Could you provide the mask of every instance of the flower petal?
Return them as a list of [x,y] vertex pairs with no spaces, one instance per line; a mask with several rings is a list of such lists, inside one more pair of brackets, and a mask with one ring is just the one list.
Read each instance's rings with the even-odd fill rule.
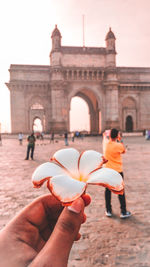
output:
[[65,175],[59,175],[52,178],[48,181],[48,187],[52,194],[58,199],[62,202],[65,203],[71,202],[78,198],[78,197],[82,195],[86,188],[86,183],[82,182],[79,181],[74,179],[69,176]]
[[34,172],[32,176],[32,181],[35,187],[40,187],[45,181],[46,180],[53,176],[59,175],[64,173],[64,170],[59,166],[55,164],[50,162],[45,162],[47,163],[44,163],[37,167]]
[[69,173],[76,177],[79,176],[78,167],[79,152],[75,149],[73,148],[69,148],[67,149],[62,149],[57,151],[53,156],[51,160],[58,163],[61,166],[69,171]]
[[124,184],[122,177],[118,172],[112,169],[108,168],[102,168],[98,170],[97,170],[91,174],[89,180],[86,182],[89,184],[96,184],[101,185],[108,188],[109,189],[115,193],[123,194]]
[[84,152],[81,155],[79,163],[79,170],[81,174],[83,177],[88,175],[91,172],[100,167],[102,162],[103,162],[103,158],[102,154],[93,150],[88,150]]

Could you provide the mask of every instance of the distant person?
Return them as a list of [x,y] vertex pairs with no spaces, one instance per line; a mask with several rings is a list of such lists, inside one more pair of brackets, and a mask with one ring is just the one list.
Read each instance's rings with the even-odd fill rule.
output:
[[[125,153],[127,151],[126,150],[118,130],[116,129],[111,129],[110,134],[110,138],[106,145],[104,153],[104,157],[109,161],[105,164],[105,167],[114,169],[115,170],[120,173],[124,179],[122,161],[121,154]],[[118,196],[120,203],[121,213],[120,218],[126,218],[131,216],[131,214],[130,212],[126,210],[126,204],[125,193],[122,195],[118,195]],[[109,189],[105,188],[105,196],[106,212],[106,216],[111,217],[112,215],[111,196],[111,192]]]
[[21,131],[18,135],[19,144],[22,145],[23,137],[23,135]]
[[74,141],[74,139],[75,135],[73,131],[71,134],[71,139],[73,143]]
[[41,140],[44,140],[44,132],[42,132],[41,135]]
[[33,132],[29,137],[28,135],[27,142],[28,140],[27,151],[27,155],[25,159],[26,160],[30,159],[29,158],[30,150],[31,152],[31,159],[33,160],[35,146],[35,144],[36,139]]
[[68,146],[69,145],[68,142],[68,133],[66,131],[64,135],[65,145]]
[[146,130],[145,133],[145,138],[146,140],[150,140],[150,130]]
[[54,132],[52,132],[50,138],[50,143],[54,143]]
[[80,134],[79,131],[76,131],[76,137],[78,138]]
[[80,137],[83,142],[84,136],[84,135],[81,131],[80,133]]

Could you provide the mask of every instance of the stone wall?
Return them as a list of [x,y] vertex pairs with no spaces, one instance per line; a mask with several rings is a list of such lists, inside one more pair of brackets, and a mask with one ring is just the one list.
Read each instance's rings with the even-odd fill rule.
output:
[[10,72],[10,81],[30,81],[49,82],[50,78],[49,74],[50,72],[50,67],[48,66],[44,66],[26,65],[11,65],[9,70]]
[[69,67],[67,66],[76,67],[105,67],[106,63],[106,59],[104,55],[85,55],[80,55],[80,54],[75,56],[72,54],[66,54],[61,56],[61,62],[62,66]]
[[[116,67],[116,59],[115,42],[116,38],[110,29],[106,39],[106,47],[77,47],[61,46],[61,34],[56,26],[52,36],[52,50],[50,53],[50,66],[43,65],[10,65],[10,80],[7,84],[10,91],[11,103],[11,112],[12,132],[16,133],[20,131],[25,132],[32,131],[33,122],[36,117],[40,118],[45,132],[63,132],[69,129],[69,119],[70,103],[73,96],[80,96],[87,102],[89,109],[91,133],[96,133],[112,127],[116,127],[126,131],[127,119],[131,118],[133,131],[141,131],[150,127],[150,68]],[[38,110],[31,107],[38,106],[43,108]]]

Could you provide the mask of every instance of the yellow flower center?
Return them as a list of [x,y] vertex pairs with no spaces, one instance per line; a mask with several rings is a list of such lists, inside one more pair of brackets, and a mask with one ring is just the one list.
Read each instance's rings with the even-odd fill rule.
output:
[[80,173],[79,180],[79,181],[83,181],[84,179],[83,175],[81,174]]
[[86,182],[88,180],[88,176],[86,176],[80,173],[79,177],[76,179],[83,182]]

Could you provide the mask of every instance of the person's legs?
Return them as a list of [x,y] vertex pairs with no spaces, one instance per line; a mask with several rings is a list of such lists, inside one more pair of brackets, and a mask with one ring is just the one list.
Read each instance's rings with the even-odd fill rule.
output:
[[[125,193],[125,191],[123,195],[118,195],[118,197],[120,204],[121,213],[125,214],[126,212],[126,204]],[[123,172],[120,172],[120,174],[124,180],[124,177]]]
[[119,200],[120,204],[121,213],[125,214],[126,212],[126,204],[125,193],[122,195],[118,195]]
[[33,159],[34,151],[34,146],[32,146],[31,149],[31,159]]
[[29,158],[30,146],[28,144],[27,149],[27,153],[26,160],[30,159]]
[[68,146],[68,140],[69,139],[65,138],[65,145]]
[[120,202],[120,206],[121,212],[120,218],[127,218],[131,216],[132,215],[131,212],[127,211],[126,209],[126,205],[125,192],[123,195],[119,195],[118,197]]
[[111,201],[111,191],[107,188],[105,188],[105,201],[106,211],[111,213],[112,212]]

